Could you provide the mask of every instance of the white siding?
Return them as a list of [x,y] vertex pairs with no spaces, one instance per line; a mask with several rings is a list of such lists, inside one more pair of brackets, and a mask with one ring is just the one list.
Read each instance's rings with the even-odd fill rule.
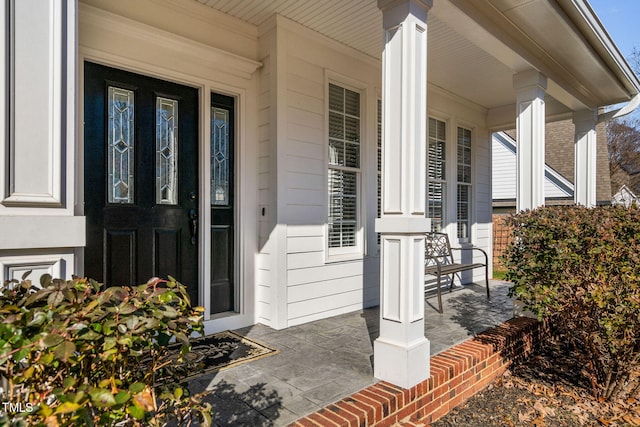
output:
[[[494,200],[515,200],[516,196],[516,166],[517,168],[515,141],[505,133],[501,132],[492,136],[493,178],[492,191]],[[573,184],[557,172],[547,165],[545,165],[545,183],[544,190],[545,198],[573,198]]]
[[494,200],[507,199],[515,199],[516,191],[516,153],[511,151],[508,147],[501,143],[495,136],[492,140],[492,159],[493,167],[492,196]]
[[[283,18],[276,18],[276,31],[278,35],[278,73],[287,77],[277,82],[278,101],[271,100],[272,109],[277,102],[279,125],[277,135],[278,164],[277,203],[279,207],[277,222],[286,225],[286,244],[280,246],[273,258],[279,258],[287,273],[276,283],[278,298],[286,300],[286,317],[288,326],[359,309],[378,303],[378,258],[369,258],[365,254],[350,260],[330,263],[327,256],[325,229],[327,217],[327,143],[325,135],[326,109],[325,93],[329,74],[339,82],[356,87],[361,94],[363,128],[361,161],[363,165],[371,158],[375,159],[376,141],[375,104],[381,72],[377,61],[328,40]],[[376,189],[375,164],[372,173],[363,166],[361,193],[362,234],[373,228],[376,212],[364,208],[372,203],[375,207]]]
[[[271,326],[281,328],[379,304],[379,259],[374,230],[377,194],[376,142],[377,138],[377,101],[379,97],[381,73],[379,62],[330,41],[281,17],[276,17],[268,28],[277,43],[266,44],[272,51],[264,57],[261,81],[270,82],[268,92],[265,84],[260,87],[260,124],[265,127],[269,116],[269,130],[260,130],[261,142],[271,144],[269,149],[260,149],[259,174],[266,177],[260,179],[259,202],[261,207],[269,207],[274,217],[260,220],[261,255],[270,262],[259,262],[259,289],[257,293],[258,318],[266,322],[277,316],[278,321],[271,320]],[[361,198],[359,206],[361,214],[362,255],[337,261],[327,255],[326,241],[327,195],[326,86],[330,80],[361,92],[362,109]],[[490,137],[485,124],[486,111],[439,89],[429,87],[429,105],[437,116],[446,119],[452,132],[459,126],[472,129],[474,161],[472,243],[491,253],[491,164]],[[450,201],[446,228],[455,243],[455,196]],[[484,281],[482,271],[468,274],[467,280]],[[447,136],[453,146],[448,158],[455,159],[455,133]],[[451,178],[451,189],[455,188],[455,178]],[[272,76],[276,69],[280,78]],[[278,110],[266,113],[267,108]]]

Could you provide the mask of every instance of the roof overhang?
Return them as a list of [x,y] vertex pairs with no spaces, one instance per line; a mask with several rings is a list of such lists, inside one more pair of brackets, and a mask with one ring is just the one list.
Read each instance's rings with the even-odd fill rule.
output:
[[[640,92],[640,82],[586,0],[434,0],[428,19],[428,76],[430,85],[452,93],[486,109],[489,127],[496,130],[514,127],[516,92],[513,88],[513,76],[522,71],[534,69],[547,76],[547,121],[569,118],[573,111],[587,110],[629,101]],[[265,22],[276,13],[375,58],[380,58],[382,50],[382,17],[376,0],[320,0],[306,1],[272,0],[268,2],[251,0],[195,0],[221,12],[256,26]]]

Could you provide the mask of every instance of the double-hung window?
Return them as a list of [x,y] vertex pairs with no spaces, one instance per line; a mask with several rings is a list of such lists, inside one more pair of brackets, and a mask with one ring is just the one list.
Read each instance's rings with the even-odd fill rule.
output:
[[444,226],[447,187],[446,176],[446,123],[430,117],[429,122],[428,165],[427,169],[428,175],[428,187],[427,191],[428,209],[428,216],[431,220],[431,227],[432,231],[442,231]]
[[359,199],[359,192],[361,171],[360,166],[361,136],[361,110],[359,93],[334,84],[329,84],[328,143],[328,245],[330,254],[351,253],[358,251]]
[[471,140],[471,130],[458,127],[457,134],[457,237],[462,240],[466,240],[470,239],[471,211],[472,179]]

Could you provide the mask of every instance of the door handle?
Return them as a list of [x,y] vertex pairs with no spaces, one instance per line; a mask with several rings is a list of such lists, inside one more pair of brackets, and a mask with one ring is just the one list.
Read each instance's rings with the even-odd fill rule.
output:
[[189,212],[190,225],[191,235],[191,244],[194,245],[196,244],[197,240],[198,218],[198,214],[196,209],[190,209]]

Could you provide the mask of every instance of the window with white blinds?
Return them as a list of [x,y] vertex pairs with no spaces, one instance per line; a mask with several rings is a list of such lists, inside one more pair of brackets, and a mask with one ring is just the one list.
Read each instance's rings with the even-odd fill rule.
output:
[[328,191],[328,246],[331,252],[340,252],[340,248],[349,248],[353,249],[358,246],[357,238],[360,177],[361,119],[360,94],[334,84],[329,84],[329,107],[328,118],[329,122]]
[[471,130],[459,127],[457,131],[457,237],[460,239],[469,239],[470,235],[471,217],[470,213],[471,209],[472,179]]
[[430,117],[429,122],[428,163],[427,167],[428,177],[428,204],[427,208],[428,212],[428,216],[431,220],[431,227],[432,231],[442,231],[444,225],[446,201],[447,184],[446,175],[446,123]]

